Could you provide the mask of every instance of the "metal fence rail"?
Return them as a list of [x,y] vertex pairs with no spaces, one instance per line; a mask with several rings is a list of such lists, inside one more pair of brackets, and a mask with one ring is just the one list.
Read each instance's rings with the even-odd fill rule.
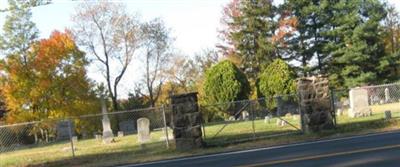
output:
[[362,99],[368,108],[371,112],[372,116],[377,116],[385,118],[385,111],[391,111],[391,117],[396,118],[400,118],[400,83],[394,83],[392,84],[387,84],[381,85],[369,86],[354,88],[356,90],[362,90],[364,93],[355,99],[350,99],[350,95],[349,93],[351,89],[333,90],[335,108],[337,116],[348,116],[352,106],[351,105],[352,101],[354,101],[353,103],[360,103],[356,101]]
[[212,105],[200,105],[200,110],[203,116],[204,121],[203,128],[204,140],[209,145],[214,145],[234,143],[239,142],[281,135],[286,135],[290,133],[297,133],[301,132],[298,99],[296,95],[286,95],[272,98],[262,98],[254,100],[244,100],[225,103],[220,103]]
[[[167,149],[174,144],[173,139],[172,130],[169,126],[171,109],[167,107],[161,106],[161,107],[124,111],[101,114],[85,115],[77,117],[72,117],[64,119],[59,119],[39,121],[0,126],[0,151],[1,157],[0,166],[14,166],[17,164],[29,161],[23,158],[16,160],[11,157],[15,157],[22,153],[27,156],[43,159],[50,156],[70,158],[73,157],[94,154],[106,154],[114,152],[139,153],[145,150],[153,150],[160,152]],[[104,117],[107,117],[112,131],[112,138],[109,143],[105,143],[103,133]],[[139,140],[139,133],[143,130],[148,129],[149,135],[144,138],[146,141]],[[138,127],[138,121],[142,118],[147,119],[149,124],[142,127]]]

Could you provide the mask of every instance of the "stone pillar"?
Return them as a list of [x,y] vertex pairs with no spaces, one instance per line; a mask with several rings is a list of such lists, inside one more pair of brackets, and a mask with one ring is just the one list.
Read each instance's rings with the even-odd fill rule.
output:
[[302,130],[307,133],[310,132],[315,132],[319,131],[323,129],[329,129],[334,127],[333,115],[334,113],[330,95],[329,83],[327,78],[322,76],[314,77],[305,77],[297,79],[297,88],[300,100],[300,106]]
[[197,93],[187,93],[189,94],[184,94],[171,96],[172,114],[173,133],[175,140],[177,150],[187,150],[202,147],[203,145],[201,126],[201,115],[198,109],[197,98]]

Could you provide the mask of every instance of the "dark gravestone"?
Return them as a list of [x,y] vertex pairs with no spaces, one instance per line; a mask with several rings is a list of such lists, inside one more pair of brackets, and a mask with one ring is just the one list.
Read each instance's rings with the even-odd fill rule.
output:
[[198,109],[197,98],[197,93],[190,93],[184,94],[179,95],[171,96],[172,112],[172,116],[173,132],[175,140],[177,150],[189,150],[195,148],[199,148],[203,146],[201,126],[201,115]]
[[70,121],[62,121],[58,122],[56,127],[57,135],[57,139],[58,141],[62,140],[66,140],[70,139],[70,127],[71,125],[71,133],[72,133],[71,135],[73,136],[75,135],[74,131],[74,127],[72,122]]
[[125,135],[128,134],[132,134],[136,132],[136,124],[134,120],[127,120],[119,122],[119,128],[121,132],[122,130]]

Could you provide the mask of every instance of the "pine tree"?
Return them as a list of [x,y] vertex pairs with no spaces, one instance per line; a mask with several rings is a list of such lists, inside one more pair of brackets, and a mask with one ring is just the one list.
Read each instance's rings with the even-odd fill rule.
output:
[[[233,1],[237,3],[237,5],[231,5],[237,8],[236,14],[232,14],[226,23],[231,29],[225,34],[227,40],[231,40],[230,42],[233,46],[230,51],[235,55],[241,58],[241,68],[246,74],[250,80],[255,81],[262,67],[270,63],[277,57],[275,45],[272,43],[271,39],[274,33],[276,26],[276,22],[274,19],[275,8],[270,0],[259,0],[249,1],[245,1]],[[233,9],[229,11],[234,11]]]
[[377,83],[381,81],[380,79],[384,78],[387,76],[381,75],[382,71],[379,67],[380,61],[385,57],[384,46],[381,38],[382,34],[382,31],[380,23],[385,17],[386,13],[383,4],[377,0],[367,0],[365,1],[357,0],[351,1],[340,1],[333,6],[334,14],[332,18],[332,30],[326,33],[331,39],[325,47],[324,49],[330,52],[332,56],[332,60],[330,66],[330,78],[336,86],[342,86],[351,87],[369,84]]
[[[328,40],[326,36],[325,37],[325,32],[331,29],[330,19],[332,15],[332,2],[326,0],[308,1],[290,0],[281,6],[283,10],[291,12],[293,17],[297,18],[297,22],[296,27],[297,33],[290,38],[289,37],[286,41],[289,46],[288,52],[289,56],[300,62],[300,68],[304,76],[308,73],[326,73],[328,61],[329,53],[324,52],[324,46]],[[312,64],[311,61],[315,61],[317,63]]]

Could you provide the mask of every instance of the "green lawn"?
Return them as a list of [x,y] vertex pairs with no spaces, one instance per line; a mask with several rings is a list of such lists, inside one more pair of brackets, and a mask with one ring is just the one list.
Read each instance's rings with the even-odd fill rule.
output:
[[[104,144],[100,141],[95,139],[79,140],[76,144],[75,158],[72,158],[69,142],[62,142],[26,148],[21,148],[18,150],[0,153],[0,167],[13,166],[108,166],[118,164],[136,163],[162,159],[193,155],[205,154],[243,149],[304,141],[324,138],[329,137],[335,137],[373,132],[397,129],[400,127],[400,111],[398,105],[388,106],[383,105],[379,106],[373,106],[373,115],[369,117],[359,118],[349,118],[346,116],[340,116],[337,118],[338,126],[336,129],[317,134],[302,134],[294,133],[262,139],[258,138],[290,132],[300,132],[290,125],[280,126],[276,124],[277,118],[271,119],[269,123],[264,123],[264,119],[260,119],[253,121],[244,121],[230,122],[216,137],[215,135],[224,125],[224,123],[216,124],[209,124],[205,126],[206,137],[205,141],[212,146],[202,149],[180,152],[173,150],[174,142],[170,143],[172,148],[166,150],[166,143],[160,138],[164,135],[164,131],[155,131],[151,132],[151,142],[141,146],[138,143],[136,135],[130,135],[122,137],[116,137],[114,143],[108,144]],[[384,120],[384,115],[383,111],[389,108],[392,110],[393,120],[389,121]],[[282,118],[299,128],[299,120],[292,117]],[[251,140],[251,142],[243,142],[237,143],[242,139]],[[170,136],[173,133],[169,131]]]

